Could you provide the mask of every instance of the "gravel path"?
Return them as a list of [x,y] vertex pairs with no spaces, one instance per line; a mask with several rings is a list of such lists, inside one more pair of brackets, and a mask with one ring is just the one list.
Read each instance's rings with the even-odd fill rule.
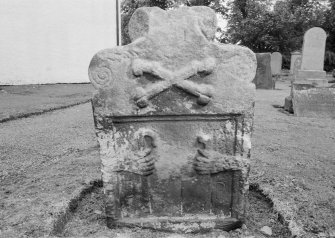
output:
[[40,114],[44,112],[50,111],[84,103],[91,99],[93,88],[91,84],[54,84],[52,85],[31,85],[9,86],[0,86],[0,122],[6,121],[27,116]]

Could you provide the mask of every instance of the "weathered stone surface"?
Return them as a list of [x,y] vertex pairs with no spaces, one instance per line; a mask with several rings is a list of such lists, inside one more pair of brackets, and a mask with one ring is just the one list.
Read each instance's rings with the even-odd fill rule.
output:
[[257,69],[255,78],[253,79],[253,83],[255,84],[257,89],[274,89],[275,87],[275,82],[272,78],[271,65],[271,54],[269,53],[256,53],[257,63]]
[[298,79],[319,79],[321,80],[326,78],[326,73],[323,68],[324,66],[324,59],[326,39],[326,32],[321,28],[317,27],[313,27],[306,32],[304,36],[304,41],[303,45],[302,58],[301,70],[298,71]]
[[301,69],[302,58],[301,54],[300,56],[297,56],[294,62],[293,73],[295,77],[297,76],[300,69]]
[[300,71],[301,65],[301,60],[302,56],[300,51],[295,51],[291,53],[290,71],[290,73],[296,75],[298,71],[299,69]]
[[118,225],[146,227],[174,231],[193,232],[215,228],[230,229],[243,221],[248,187],[248,177],[255,92],[255,87],[252,83],[256,70],[256,58],[254,53],[245,47],[218,44],[213,41],[216,25],[216,14],[206,7],[181,8],[167,12],[155,7],[137,9],[131,19],[129,25],[130,36],[133,42],[128,45],[100,51],[93,58],[89,67],[90,80],[97,90],[92,100],[96,130],[99,143],[106,204],[107,223],[110,228]]
[[282,57],[281,53],[277,52],[273,52],[271,55],[271,69],[272,75],[279,75],[281,74],[282,64]]
[[330,118],[335,118],[335,88],[319,88],[309,84],[293,84],[293,98],[292,98],[294,114],[297,116],[309,117]]
[[287,96],[285,99],[284,106],[284,110],[290,112],[288,113],[292,113],[295,111],[293,111],[292,96],[290,95],[291,96]]

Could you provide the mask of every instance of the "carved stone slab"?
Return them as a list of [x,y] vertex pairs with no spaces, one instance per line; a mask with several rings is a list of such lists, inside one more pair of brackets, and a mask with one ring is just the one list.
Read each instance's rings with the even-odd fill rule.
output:
[[257,63],[257,69],[256,74],[253,80],[253,82],[256,86],[257,89],[274,89],[275,87],[275,82],[272,78],[271,63],[271,54],[269,53],[256,53]]
[[244,219],[246,199],[248,188],[248,178],[255,93],[255,87],[252,83],[256,70],[256,58],[253,52],[244,47],[218,44],[213,41],[216,28],[216,14],[207,7],[185,7],[167,12],[155,7],[137,9],[129,22],[129,30],[132,43],[128,45],[100,51],[93,58],[89,67],[90,80],[97,90],[92,101],[96,131],[100,147],[100,155],[102,163],[102,177],[104,184],[107,223],[109,227],[122,226],[137,226],[171,231],[194,232],[218,228],[227,230],[238,227]]

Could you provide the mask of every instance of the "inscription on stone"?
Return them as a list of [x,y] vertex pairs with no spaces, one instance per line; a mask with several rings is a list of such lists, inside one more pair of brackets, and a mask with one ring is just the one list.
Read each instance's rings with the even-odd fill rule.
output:
[[[296,74],[294,73],[298,70],[300,70],[301,62],[301,52],[299,51],[295,51],[291,53],[290,71],[291,74]],[[300,63],[299,68],[297,68],[295,67],[295,63],[298,58],[300,58]]]

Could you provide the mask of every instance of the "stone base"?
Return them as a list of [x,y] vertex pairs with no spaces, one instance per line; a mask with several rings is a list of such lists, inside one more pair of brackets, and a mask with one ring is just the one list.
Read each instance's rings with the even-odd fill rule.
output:
[[335,88],[321,88],[313,87],[313,85],[293,84],[293,96],[292,100],[294,113],[297,116],[307,117],[322,118],[335,118]]
[[309,70],[298,70],[297,77],[297,79],[308,80],[314,80],[325,79],[326,77],[326,73],[325,71]]
[[311,85],[315,87],[317,87],[324,88],[329,87],[329,83],[327,79],[298,79],[293,82],[296,85],[300,84],[301,85]]
[[136,218],[126,218],[119,220],[115,223],[107,220],[107,226],[112,229],[116,227],[127,227],[134,228],[138,227],[170,232],[191,233],[199,233],[208,232],[214,229],[218,229],[226,231],[230,231],[241,227],[243,223],[239,220],[235,218],[220,218],[215,215],[203,217],[197,217],[193,215],[188,216],[174,217],[158,217]]

